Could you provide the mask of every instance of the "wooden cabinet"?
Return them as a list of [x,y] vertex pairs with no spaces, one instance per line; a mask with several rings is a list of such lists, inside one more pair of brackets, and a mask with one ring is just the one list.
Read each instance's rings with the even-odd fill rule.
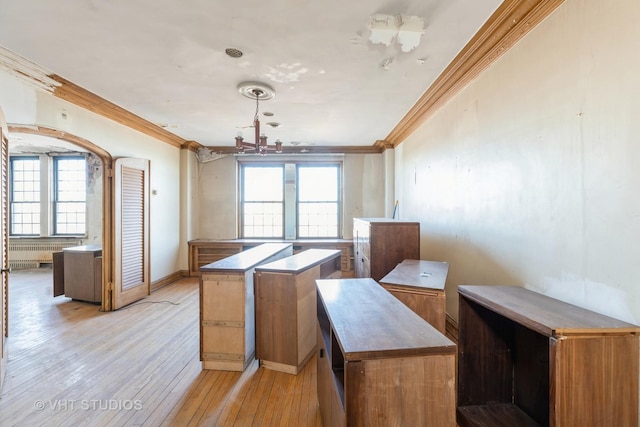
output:
[[255,329],[254,270],[257,265],[274,261],[292,255],[292,244],[272,243],[261,245],[204,266],[200,268],[200,358],[204,369],[213,369],[235,371],[243,371],[255,356]]
[[204,239],[196,239],[188,242],[189,253],[188,251],[189,271],[190,276],[198,276],[200,267],[265,243],[291,243],[292,245],[294,254],[307,249],[336,249],[341,251],[340,263],[340,267],[342,271],[342,277],[354,277],[353,254],[353,240],[343,239],[327,239],[283,240],[279,241],[271,239],[267,240],[262,239],[234,239],[226,240]]
[[420,230],[418,222],[407,222],[384,218],[354,218],[353,222],[354,256],[355,277],[370,277],[378,281],[388,273],[399,263],[406,259],[420,259]]
[[102,245],[85,245],[73,247],[64,248],[62,252],[57,252],[53,254],[53,297],[65,294],[65,296],[73,299],[87,302],[100,303],[102,300]]
[[[199,276],[201,267],[210,264],[241,252],[246,249],[241,242],[234,240],[218,240],[196,239],[188,242],[189,254],[188,252],[189,266],[189,270],[190,276]],[[251,247],[259,246],[257,245]]]
[[315,280],[319,279],[340,277],[340,250],[310,249],[285,258],[255,267],[256,330],[256,358],[260,360],[260,365],[270,369],[297,375],[313,355],[316,347],[317,302]]
[[461,427],[509,425],[526,426],[582,427],[597,426],[638,427],[639,327],[571,305],[520,287],[500,286],[459,286],[459,309],[458,422]]
[[380,280],[380,284],[389,292],[437,329],[444,334],[446,322],[446,299],[444,289],[449,267],[447,262],[442,262],[406,259]]
[[455,344],[386,291],[371,278],[353,279],[317,280],[318,298],[318,332],[317,389],[320,410],[324,426],[424,426],[455,427]]

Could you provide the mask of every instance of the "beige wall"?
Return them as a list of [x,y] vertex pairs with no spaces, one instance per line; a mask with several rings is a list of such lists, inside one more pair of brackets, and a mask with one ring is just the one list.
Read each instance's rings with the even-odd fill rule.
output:
[[[196,238],[207,239],[232,239],[237,237],[237,157],[230,155],[213,161],[200,163],[196,185],[198,193],[198,230]],[[385,165],[382,154],[351,155],[331,157],[331,160],[343,160],[343,181],[344,193],[343,216],[343,238],[352,239],[352,218],[362,216],[385,216]],[[320,158],[300,155],[296,159],[318,159]]]
[[447,311],[457,317],[457,284],[520,285],[632,323],[640,323],[640,196],[640,119],[640,43],[640,3],[636,0],[603,1],[597,0],[569,0],[438,112],[396,149],[396,193],[404,213],[421,222],[421,258],[449,261],[450,269],[447,286]]

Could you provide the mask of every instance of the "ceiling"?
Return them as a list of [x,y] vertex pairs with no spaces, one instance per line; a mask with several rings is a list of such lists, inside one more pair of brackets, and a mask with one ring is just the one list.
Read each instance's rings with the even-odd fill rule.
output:
[[[238,85],[243,82],[261,82],[276,91],[274,99],[260,102],[260,120],[271,145],[278,138],[287,146],[369,146],[385,138],[498,7],[501,0],[416,0],[394,1],[372,0],[274,0],[270,1],[154,0],[67,0],[60,2],[36,0],[0,0],[0,46],[176,135],[206,146],[233,146],[238,132],[253,143],[252,125],[257,103],[239,94]],[[224,52],[228,47],[242,51],[242,56],[234,59]],[[266,126],[268,122],[280,123],[279,127]]]

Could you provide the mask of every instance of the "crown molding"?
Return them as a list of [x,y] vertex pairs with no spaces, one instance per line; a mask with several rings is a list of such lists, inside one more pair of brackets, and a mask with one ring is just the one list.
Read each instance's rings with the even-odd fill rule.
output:
[[[283,146],[282,153],[269,152],[267,156],[273,156],[295,154],[379,154],[384,150],[380,147],[375,145],[373,146],[320,146],[300,145],[298,146]],[[208,149],[211,153],[220,154],[239,154],[235,146],[205,146],[201,148]],[[249,149],[245,154],[248,155],[253,155],[256,153],[251,153]]]
[[60,84],[54,88],[53,95],[64,100],[135,130],[176,147],[180,148],[188,141],[178,136],[147,120],[140,117],[109,101],[55,74],[49,77]]
[[394,148],[402,142],[431,116],[437,109],[449,100],[512,47],[526,34],[534,28],[555,10],[565,0],[505,0],[482,27],[389,134],[384,140],[390,143]]
[[187,150],[196,153],[202,148],[204,148],[204,146],[196,141],[191,140],[187,140],[181,147],[183,150]]
[[386,140],[377,140],[374,144],[373,146],[377,148],[382,152],[383,152],[388,149],[393,149],[394,145],[390,142]]

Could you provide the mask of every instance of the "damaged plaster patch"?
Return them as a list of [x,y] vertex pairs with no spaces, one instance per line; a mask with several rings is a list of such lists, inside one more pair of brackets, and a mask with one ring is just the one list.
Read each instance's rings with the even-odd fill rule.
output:
[[373,44],[383,44],[387,46],[391,45],[397,35],[399,26],[399,16],[396,16],[377,14],[370,17],[370,23],[369,27],[371,31],[369,39]]
[[420,44],[421,38],[424,32],[424,21],[422,18],[414,16],[401,16],[401,24],[398,31],[397,40],[400,45],[403,52],[408,52],[414,49]]
[[409,52],[418,46],[424,33],[424,19],[415,16],[376,14],[371,16],[369,26],[370,32],[369,41],[374,44],[383,44],[390,47],[396,40],[403,52]]

